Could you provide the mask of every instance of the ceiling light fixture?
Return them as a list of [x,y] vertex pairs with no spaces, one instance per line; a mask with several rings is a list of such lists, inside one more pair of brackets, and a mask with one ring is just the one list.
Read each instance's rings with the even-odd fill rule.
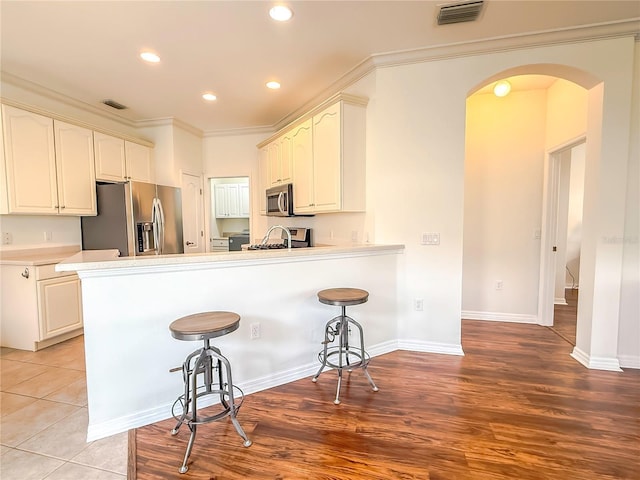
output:
[[140,53],[140,57],[145,61],[151,63],[159,63],[160,61],[160,57],[156,54],[152,52],[148,51],[147,51]]
[[283,5],[276,5],[269,10],[269,14],[271,18],[277,21],[283,21],[281,22],[288,21],[292,17],[293,13],[291,9]]
[[217,96],[211,93],[204,93],[202,96],[202,98],[208,101],[215,101],[217,98]]
[[504,80],[501,80],[496,83],[493,90],[494,94],[498,97],[503,97],[509,94],[509,93],[511,89],[511,85],[508,81]]
[[272,89],[278,89],[282,86],[281,85],[279,82],[275,81],[270,81],[266,83],[267,88]]

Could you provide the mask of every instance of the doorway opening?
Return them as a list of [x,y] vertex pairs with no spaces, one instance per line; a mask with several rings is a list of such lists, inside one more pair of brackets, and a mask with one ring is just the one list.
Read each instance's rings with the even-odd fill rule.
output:
[[210,198],[209,240],[211,251],[232,251],[241,250],[243,244],[250,244],[250,204],[249,177],[215,177],[209,178]]
[[585,155],[586,149],[585,138],[582,138],[566,146],[555,150],[549,154],[550,174],[558,180],[551,183],[555,190],[549,199],[555,204],[547,207],[555,210],[555,231],[548,232],[555,240],[553,249],[555,265],[554,305],[551,329],[574,346],[576,338],[577,308],[580,277],[580,258],[582,238],[582,225],[584,190]]

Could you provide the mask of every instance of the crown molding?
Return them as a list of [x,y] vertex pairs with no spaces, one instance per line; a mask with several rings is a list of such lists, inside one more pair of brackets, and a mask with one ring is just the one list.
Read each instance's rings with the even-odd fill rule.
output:
[[326,99],[351,86],[378,68],[392,67],[409,64],[443,60],[476,55],[539,47],[634,36],[636,42],[640,42],[640,17],[620,21],[559,29],[491,38],[483,40],[437,45],[370,56],[355,66],[332,84],[300,107],[279,120],[275,125],[278,131]]
[[119,131],[112,130],[97,126],[93,124],[82,121],[72,117],[68,117],[54,112],[10,99],[2,97],[0,97],[0,103],[6,105],[12,106],[17,108],[44,116],[49,118],[71,124],[108,135],[135,143],[150,147],[154,147],[154,143],[146,139],[125,134]]
[[[270,134],[281,130],[320,106],[325,105],[335,96],[377,69],[410,64],[442,60],[529,48],[576,43],[633,36],[636,42],[640,42],[640,17],[619,21],[505,36],[495,37],[477,41],[468,41],[372,55],[353,67],[333,83],[293,111],[281,118],[270,126],[265,126],[204,131],[174,117],[139,120],[131,120],[101,108],[73,98],[7,72],[0,72],[2,81],[19,87],[81,110],[119,123],[126,127],[135,129],[148,127],[169,125],[176,126],[199,137],[212,137],[255,134]],[[81,122],[41,110],[46,115],[76,124]],[[26,105],[19,106],[37,113],[39,109]],[[12,104],[18,107],[18,103],[2,98],[3,103]],[[123,134],[104,131],[123,138]],[[132,139],[139,143],[141,139]]]
[[200,138],[204,137],[204,132],[200,129],[189,124],[175,117],[165,117],[161,118],[143,120],[135,121],[134,124],[135,128],[146,128],[164,126],[170,126],[179,128],[188,132]]

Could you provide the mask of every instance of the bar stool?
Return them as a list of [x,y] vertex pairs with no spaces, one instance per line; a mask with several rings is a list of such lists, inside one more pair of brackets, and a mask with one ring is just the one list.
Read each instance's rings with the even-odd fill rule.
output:
[[[364,347],[364,339],[362,326],[352,318],[346,315],[346,307],[367,302],[369,294],[366,290],[354,288],[333,288],[323,290],[317,293],[318,298],[321,303],[341,307],[341,315],[337,316],[326,323],[323,350],[319,352],[318,356],[321,366],[312,380],[315,383],[326,366],[336,369],[338,373],[338,382],[334,404],[341,404],[339,399],[343,368],[347,368],[349,373],[355,368],[362,368],[374,392],[379,391],[367,369],[370,358]],[[351,324],[357,328],[359,337],[359,345],[353,347],[349,342],[349,333]]]
[[[175,436],[182,424],[186,423],[191,432],[180,473],[187,473],[187,462],[193,447],[197,426],[229,416],[236,430],[244,441],[243,446],[248,447],[252,444],[240,425],[236,417],[243,400],[243,391],[233,384],[230,363],[221,353],[219,349],[210,345],[210,339],[228,334],[238,329],[241,316],[232,312],[214,311],[195,314],[180,318],[171,323],[169,328],[173,337],[179,340],[191,341],[204,340],[204,346],[188,355],[181,368],[171,369],[175,371],[182,370],[184,385],[184,392],[172,405],[172,414],[178,422],[170,433]],[[198,400],[211,395],[219,395],[221,410],[214,414],[202,417],[198,415],[197,404]],[[203,377],[203,384],[198,387],[198,375]],[[176,413],[176,408],[179,404],[181,412]],[[217,379],[213,378],[217,370]]]

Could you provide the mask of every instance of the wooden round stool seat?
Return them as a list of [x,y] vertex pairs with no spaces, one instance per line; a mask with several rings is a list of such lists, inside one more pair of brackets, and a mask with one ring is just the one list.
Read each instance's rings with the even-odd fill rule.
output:
[[238,329],[240,320],[240,316],[234,312],[220,311],[213,311],[194,314],[177,319],[170,324],[169,328],[173,337],[180,340],[186,340],[190,341],[208,339],[222,336],[232,332]]
[[317,293],[319,301],[324,304],[340,306],[348,306],[361,304],[367,302],[369,294],[366,290],[354,288],[332,288],[323,290]]

